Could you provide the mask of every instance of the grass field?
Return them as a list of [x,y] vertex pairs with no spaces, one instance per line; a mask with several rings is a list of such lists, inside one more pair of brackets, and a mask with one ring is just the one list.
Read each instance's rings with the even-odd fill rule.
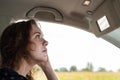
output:
[[[120,80],[120,71],[119,73],[115,72],[117,73],[113,72],[56,72],[57,76],[58,74],[59,80]],[[32,74],[34,78],[34,80],[47,80],[47,79],[44,73],[41,68],[40,68],[36,66],[33,70],[32,73],[34,74]]]
[[[120,73],[106,72],[56,72],[57,76],[58,74],[59,80],[120,80]],[[34,75],[36,79],[34,80],[47,80],[44,74],[45,73],[39,73],[41,74],[38,73]]]
[[60,79],[61,80],[120,80],[120,73],[106,72],[68,72],[70,73],[66,72],[61,72],[57,73]]

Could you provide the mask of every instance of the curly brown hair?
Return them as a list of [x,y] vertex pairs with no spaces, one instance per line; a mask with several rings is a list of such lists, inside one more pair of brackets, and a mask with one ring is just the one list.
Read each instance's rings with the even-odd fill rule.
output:
[[23,58],[27,60],[29,63],[29,53],[28,55],[29,51],[28,52],[27,47],[29,43],[30,32],[32,28],[31,24],[32,26],[32,24],[36,25],[36,24],[35,20],[31,19],[32,20],[25,21],[14,23],[8,26],[3,32],[1,36],[0,43],[0,52],[2,61],[1,66],[1,67],[5,67],[12,68],[12,69],[17,68],[18,70],[20,63],[21,59]]

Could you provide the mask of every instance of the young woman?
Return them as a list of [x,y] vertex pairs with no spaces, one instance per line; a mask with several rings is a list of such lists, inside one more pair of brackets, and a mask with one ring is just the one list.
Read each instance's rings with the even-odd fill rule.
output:
[[47,48],[45,47],[49,44],[48,43],[43,37],[43,34],[39,27],[37,25],[35,21],[36,20],[31,19],[31,20],[19,22],[18,23],[14,23],[10,25],[4,30],[2,36],[1,34],[0,45],[0,52],[2,61],[1,65],[0,74],[0,80],[32,80],[32,78],[30,78],[30,74],[28,78],[27,76],[29,75],[26,75],[30,72],[34,65],[38,64],[41,67],[45,74],[48,80],[58,80],[58,79],[54,71],[51,66],[47,53]]

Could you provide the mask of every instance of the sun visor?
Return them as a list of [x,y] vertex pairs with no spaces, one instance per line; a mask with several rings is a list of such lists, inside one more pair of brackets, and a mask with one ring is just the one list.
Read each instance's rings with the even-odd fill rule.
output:
[[97,8],[96,9],[93,13],[92,17],[91,15],[92,19],[90,23],[90,28],[94,34],[98,37],[104,36],[103,35],[108,33],[114,30],[119,27],[120,27],[120,13],[119,15],[120,11],[120,0],[106,0]]

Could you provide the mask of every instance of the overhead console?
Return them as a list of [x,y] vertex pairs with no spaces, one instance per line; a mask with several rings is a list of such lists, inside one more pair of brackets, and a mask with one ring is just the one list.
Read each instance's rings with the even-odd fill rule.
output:
[[36,7],[32,9],[29,11],[28,12],[26,15],[28,18],[36,18],[40,20],[49,21],[58,22],[62,22],[63,21],[63,17],[61,13],[57,10],[53,8],[47,7],[40,6]]
[[95,9],[97,10],[94,10],[92,15],[91,16],[92,20],[90,22],[90,28],[94,34],[98,37],[104,36],[103,35],[108,33],[114,30],[119,27],[120,27],[120,0],[105,0],[100,6]]

